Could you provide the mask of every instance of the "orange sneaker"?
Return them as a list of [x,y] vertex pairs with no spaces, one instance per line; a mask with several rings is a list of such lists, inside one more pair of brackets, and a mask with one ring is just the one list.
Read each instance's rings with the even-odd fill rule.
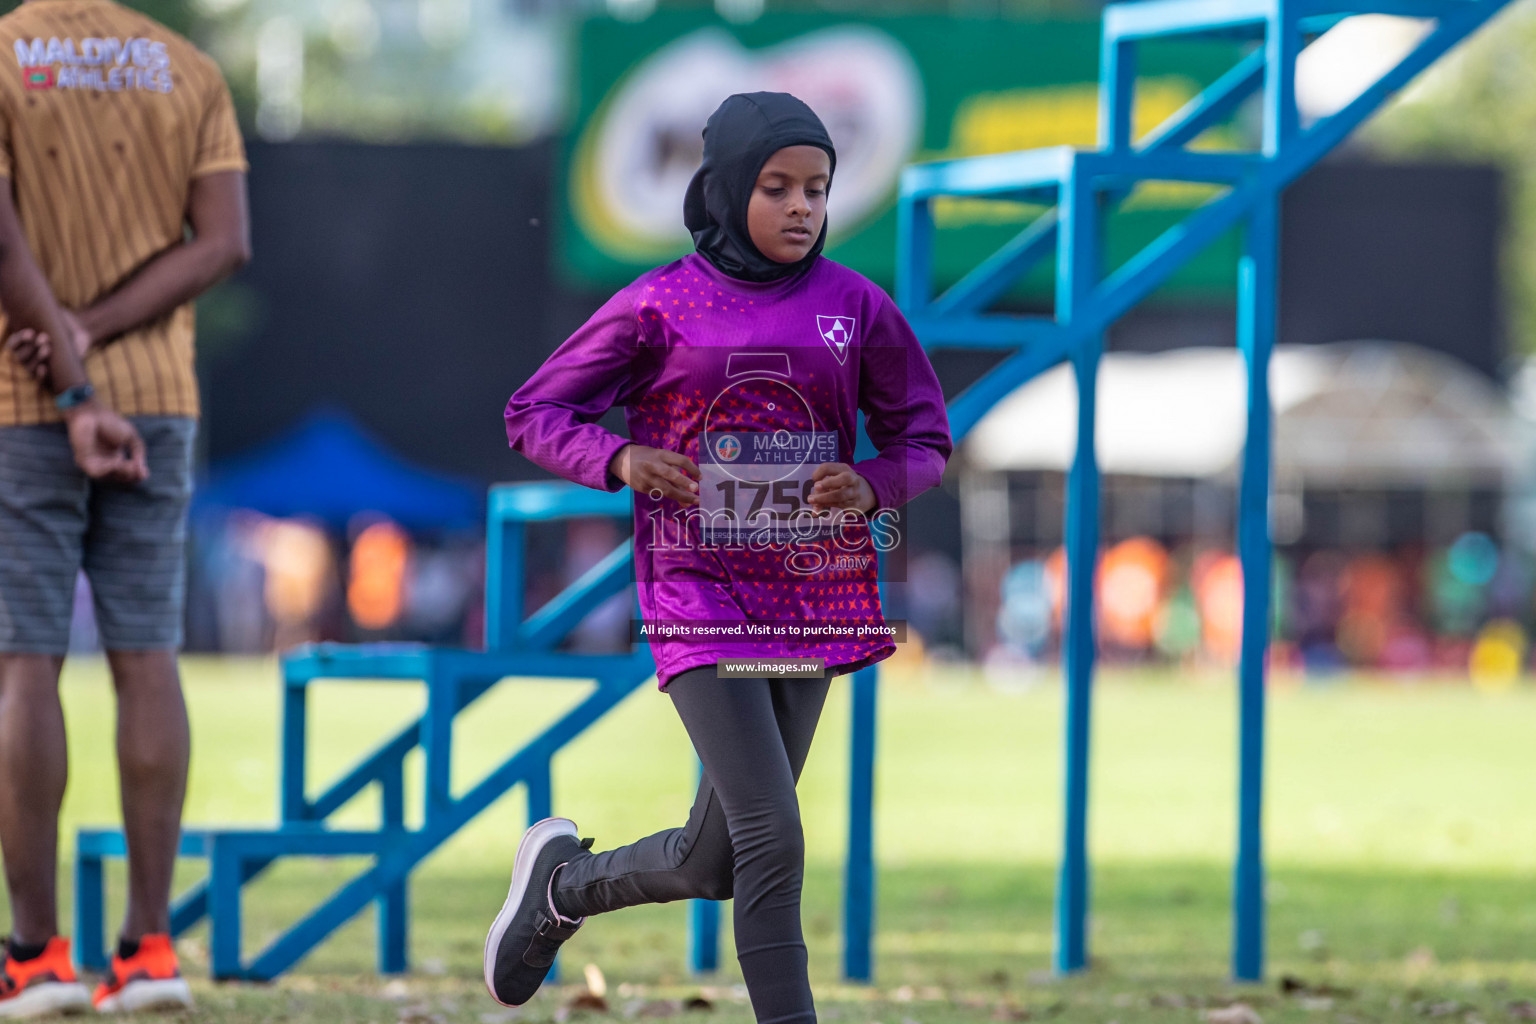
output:
[[56,936],[50,939],[41,955],[31,960],[18,961],[11,958],[8,945],[5,950],[3,971],[0,975],[0,1018],[21,1019],[57,1014],[86,1012],[91,1006],[87,990],[77,979],[71,962],[69,940]]
[[191,1008],[193,1002],[190,988],[180,973],[176,955],[168,934],[155,934],[142,936],[137,953],[125,959],[113,954],[109,972],[96,989],[93,999],[96,1010],[104,1013]]

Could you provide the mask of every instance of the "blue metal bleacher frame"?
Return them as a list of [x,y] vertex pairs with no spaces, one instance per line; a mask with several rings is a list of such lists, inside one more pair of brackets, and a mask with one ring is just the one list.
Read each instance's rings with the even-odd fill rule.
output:
[[[903,174],[899,204],[898,303],[928,348],[998,349],[1007,356],[950,404],[952,431],[962,438],[998,400],[1057,363],[1070,362],[1078,390],[1077,441],[1069,473],[1066,516],[1067,606],[1064,652],[1066,687],[1064,830],[1056,915],[1055,967],[1065,973],[1088,966],[1088,768],[1095,639],[1092,618],[1092,584],[1098,546],[1100,481],[1094,446],[1096,376],[1106,330],[1199,252],[1233,227],[1244,230],[1238,274],[1238,344],[1247,365],[1248,426],[1239,487],[1237,545],[1243,568],[1244,606],[1240,667],[1238,845],[1235,870],[1232,974],[1237,980],[1259,980],[1264,968],[1262,805],[1264,662],[1267,649],[1271,549],[1267,519],[1271,445],[1268,367],[1275,334],[1280,192],[1340,142],[1391,95],[1497,12],[1507,0],[1137,0],[1105,6],[1100,67],[1099,146],[1091,151],[1060,147],[916,165]],[[1401,61],[1344,107],[1303,129],[1295,97],[1296,58],[1307,43],[1347,16],[1368,13],[1435,19],[1435,25]],[[1132,138],[1137,48],[1146,39],[1205,36],[1253,40],[1256,46],[1228,72],[1146,137]],[[942,294],[932,295],[934,200],[947,196],[1036,201],[1049,209]],[[1199,182],[1219,186],[1220,192],[1111,273],[1102,265],[1102,230],[1115,204],[1143,181]],[[1227,120],[1254,94],[1261,96],[1264,132],[1256,152],[1212,152],[1188,148],[1204,131]],[[1054,315],[1014,315],[988,311],[1028,270],[1055,254]]]
[[[593,609],[631,586],[632,545],[627,541],[531,616],[525,617],[523,601],[527,530],[530,523],[585,517],[629,518],[632,506],[628,493],[604,493],[557,482],[493,487],[488,508],[486,651],[403,644],[307,645],[284,655],[279,824],[274,828],[191,828],[183,832],[180,856],[208,860],[208,875],[173,903],[170,930],[177,936],[207,918],[212,976],[223,979],[268,980],[287,970],[372,902],[377,912],[377,967],[382,974],[408,970],[409,873],[453,834],[515,786],[524,786],[530,822],[553,814],[551,763],[555,754],[655,674],[648,646],[638,645],[629,654],[581,656],[552,649]],[[309,738],[308,700],[311,684],[323,680],[419,681],[426,689],[425,711],[315,795],[310,795],[306,751]],[[585,697],[459,796],[451,788],[454,718],[500,682],[518,678],[555,678],[596,683]],[[250,960],[242,952],[242,888],[283,857],[368,857],[372,863]],[[868,977],[872,900],[871,830],[873,761],[872,735],[856,741],[851,797],[855,822],[850,831],[847,908],[849,977]],[[121,829],[82,829],[76,838],[75,928],[81,965],[98,969],[106,967],[104,861],[127,856]],[[716,969],[720,938],[717,902],[695,899],[689,913],[689,961],[695,972]],[[373,786],[380,802],[378,829],[343,830],[330,827],[326,819]],[[419,748],[423,756],[423,802],[420,828],[406,826],[405,758]],[[853,680],[856,731],[873,732],[874,673],[861,672]]]

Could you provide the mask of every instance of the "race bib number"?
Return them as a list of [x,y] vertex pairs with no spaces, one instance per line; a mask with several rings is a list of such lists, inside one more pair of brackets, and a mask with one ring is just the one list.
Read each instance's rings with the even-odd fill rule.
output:
[[750,540],[779,542],[814,539],[831,534],[832,516],[818,513],[808,504],[816,466],[838,461],[838,436],[833,431],[780,431],[705,431],[700,450],[700,500],[703,540],[707,544],[732,544]]

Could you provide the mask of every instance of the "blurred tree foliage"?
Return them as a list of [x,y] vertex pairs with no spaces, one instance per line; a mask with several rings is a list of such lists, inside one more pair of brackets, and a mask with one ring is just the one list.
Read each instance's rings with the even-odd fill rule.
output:
[[1530,0],[1513,4],[1492,23],[1417,80],[1400,100],[1368,126],[1365,138],[1376,150],[1396,156],[1486,162],[1498,164],[1507,175],[1506,214],[1503,260],[1511,356],[1536,354],[1536,6]]

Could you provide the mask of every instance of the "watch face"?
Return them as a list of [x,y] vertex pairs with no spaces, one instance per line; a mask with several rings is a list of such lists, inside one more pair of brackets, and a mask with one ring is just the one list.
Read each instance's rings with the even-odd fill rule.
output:
[[94,395],[94,389],[92,385],[86,383],[73,386],[58,394],[55,398],[55,406],[62,411],[70,409],[91,399]]

